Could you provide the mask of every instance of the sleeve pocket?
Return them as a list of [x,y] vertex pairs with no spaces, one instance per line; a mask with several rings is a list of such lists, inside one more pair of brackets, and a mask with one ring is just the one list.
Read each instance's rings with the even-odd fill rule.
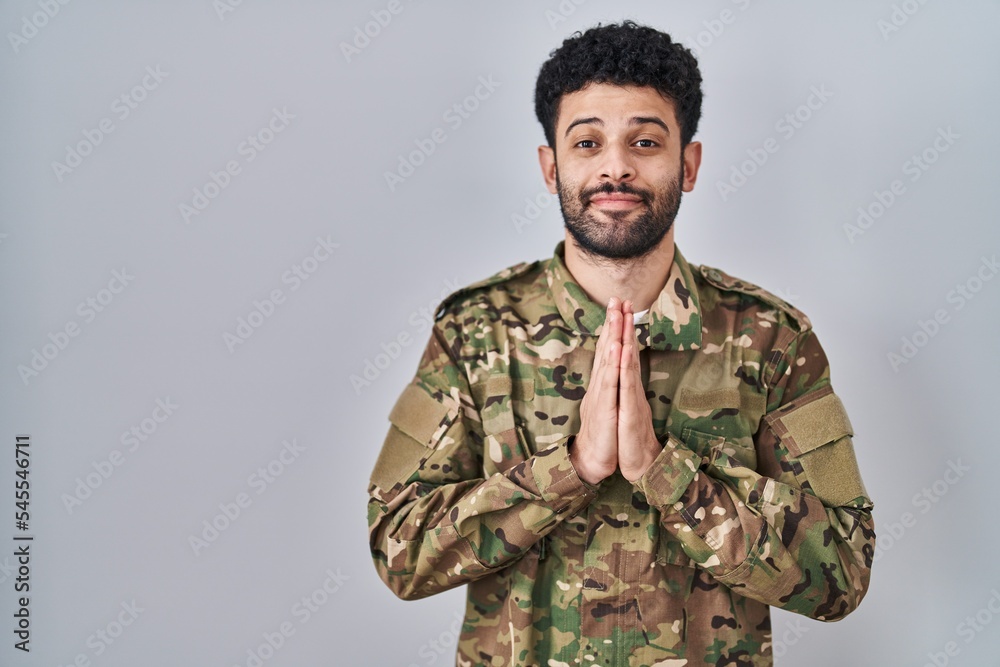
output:
[[389,421],[400,430],[419,442],[433,448],[437,441],[450,424],[454,416],[450,407],[434,399],[424,390],[414,384],[410,384],[403,391],[390,412]]
[[793,469],[803,488],[810,490],[827,506],[842,506],[859,497],[869,498],[860,474],[853,446],[853,428],[841,401],[833,392],[832,387],[828,386],[815,392],[811,392],[764,418],[798,466],[793,464]]
[[409,477],[432,452],[456,416],[448,406],[437,401],[417,385],[411,383],[403,390],[389,414],[390,427],[371,475],[371,482],[384,491],[390,490],[398,483]]

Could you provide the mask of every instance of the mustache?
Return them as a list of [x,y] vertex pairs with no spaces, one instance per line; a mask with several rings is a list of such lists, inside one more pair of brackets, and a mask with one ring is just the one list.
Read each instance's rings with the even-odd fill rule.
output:
[[640,198],[644,203],[649,204],[651,197],[651,193],[645,190],[641,190],[634,187],[628,183],[622,182],[616,187],[609,183],[605,183],[592,189],[581,192],[581,199],[585,205],[595,196],[599,194],[626,194],[635,196]]

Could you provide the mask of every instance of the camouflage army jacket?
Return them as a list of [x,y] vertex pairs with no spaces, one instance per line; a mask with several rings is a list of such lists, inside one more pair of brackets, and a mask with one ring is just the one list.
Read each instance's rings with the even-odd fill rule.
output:
[[836,621],[855,609],[867,591],[875,541],[871,504],[857,468],[849,419],[830,382],[828,362],[806,315],[776,296],[713,268],[688,264],[677,248],[666,285],[637,327],[642,378],[663,452],[634,485],[617,472],[594,488],[580,480],[569,460],[568,448],[580,425],[580,402],[586,391],[606,308],[591,301],[566,269],[562,240],[551,259],[516,265],[454,293],[443,301],[414,379],[402,392],[389,415],[390,427],[370,481],[368,513],[371,552],[380,578],[402,599],[416,599],[468,583],[464,623],[456,663],[463,667],[612,665],[638,667],[694,665],[772,665],[769,604],[823,621]]

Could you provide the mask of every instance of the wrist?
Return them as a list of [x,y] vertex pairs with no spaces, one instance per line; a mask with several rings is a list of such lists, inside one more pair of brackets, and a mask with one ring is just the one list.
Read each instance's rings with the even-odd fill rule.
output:
[[626,480],[634,484],[647,473],[663,450],[663,446],[659,441],[654,434],[644,440],[647,444],[639,454],[639,460],[635,462],[627,471],[623,468],[622,473]]
[[595,469],[587,463],[586,458],[581,456],[580,449],[577,445],[577,435],[571,435],[568,441],[568,446],[569,458],[579,478],[586,483],[592,486],[596,486],[612,473],[605,472]]

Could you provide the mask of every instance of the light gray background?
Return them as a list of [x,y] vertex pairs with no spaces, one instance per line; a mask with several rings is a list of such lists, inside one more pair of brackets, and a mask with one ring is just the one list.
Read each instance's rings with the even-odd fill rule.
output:
[[[378,581],[366,546],[365,485],[388,425],[387,412],[414,371],[429,330],[420,315],[453,289],[517,262],[549,256],[563,232],[558,206],[552,202],[519,229],[511,216],[535,214],[525,202],[544,192],[535,154],[542,135],[531,106],[535,76],[550,51],[575,30],[627,16],[670,32],[687,44],[702,42],[704,161],[697,189],[685,197],[677,223],[677,244],[692,262],[711,264],[779,293],[810,315],[831,360],[833,382],[851,414],[860,464],[874,502],[881,551],[865,603],[844,621],[829,625],[777,611],[773,617],[778,665],[925,665],[936,652],[938,664],[996,665],[1000,618],[972,633],[963,625],[1000,590],[995,523],[998,279],[974,284],[983,260],[1000,252],[997,222],[997,1],[796,3],[791,1],[571,2],[436,3],[402,0],[402,10],[349,62],[340,48],[389,4],[245,1],[221,15],[212,2],[71,2],[41,19],[38,1],[9,0],[0,7],[0,188],[0,288],[2,292],[0,515],[3,665],[67,665],[82,655],[94,665],[241,665],[285,621],[295,631],[264,665],[451,665],[462,589],[417,602],[400,602]],[[32,435],[32,652],[13,651],[13,442],[19,432]],[[438,126],[448,138],[393,192],[383,177]],[[186,223],[178,209],[233,159],[242,169],[205,209]],[[231,353],[223,336],[276,288],[286,299]],[[242,492],[253,502],[197,556],[188,541]],[[717,187],[771,136],[781,148],[725,201]],[[906,191],[852,243],[843,229],[898,178]],[[106,118],[115,128],[60,182],[52,165]],[[72,321],[81,329],[38,375],[23,381],[18,370]],[[281,276],[312,253],[319,236],[339,246],[296,291]],[[238,145],[267,125],[276,107],[296,116],[251,162]],[[77,308],[123,269],[135,278],[90,322]],[[63,499],[116,451],[122,464],[70,513]],[[159,398],[178,406],[134,452],[121,442],[122,433],[152,417]],[[807,101],[814,85],[833,93],[789,139],[775,125]],[[458,128],[442,115],[474,92],[482,75],[500,84]],[[941,309],[948,319],[896,370],[887,359]],[[167,74],[125,120],[113,101],[142,83],[147,66]],[[98,656],[96,635],[132,600],[144,611]],[[264,488],[249,478],[294,439],[303,450]],[[913,182],[904,163],[927,150],[937,160]],[[981,290],[959,309],[950,291],[970,281]],[[351,386],[369,361],[384,366],[367,387]],[[313,594],[323,602],[305,623],[295,604]],[[935,156],[934,137],[948,128],[959,137]],[[396,358],[378,356],[404,333]],[[970,469],[944,482],[950,463]],[[34,35],[15,49],[10,33]],[[926,487],[939,502],[919,500]]]

